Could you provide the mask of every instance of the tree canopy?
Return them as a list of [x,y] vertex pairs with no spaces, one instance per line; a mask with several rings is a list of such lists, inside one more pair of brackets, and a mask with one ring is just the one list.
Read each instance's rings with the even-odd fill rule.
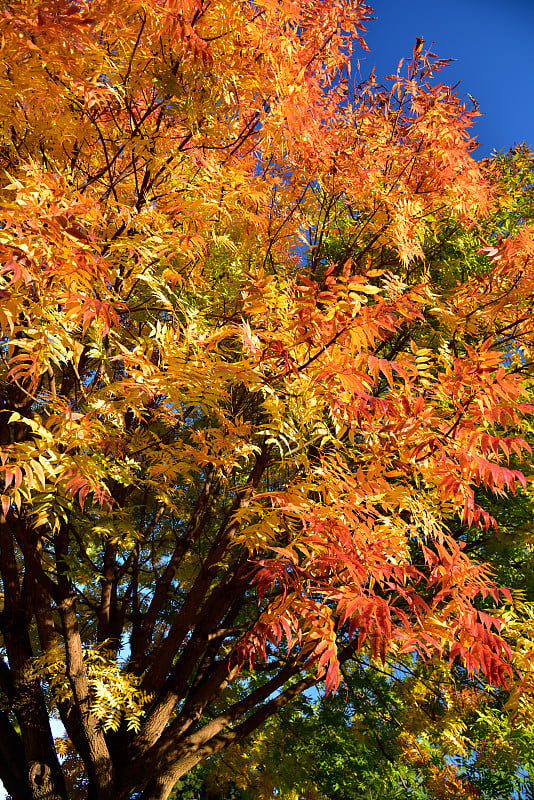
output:
[[[200,766],[178,781],[172,796],[184,800],[274,800],[360,800],[382,797],[406,800],[506,800],[531,797],[534,783],[532,697],[522,686],[491,687],[457,663],[449,667],[438,656],[424,663],[390,652],[385,663],[373,661],[361,653],[342,669],[342,686],[336,695],[325,699],[309,693],[297,699],[242,742]],[[514,496],[494,497],[482,487],[477,490],[496,521],[496,526],[466,528],[460,520],[455,521],[455,536],[465,538],[467,550],[493,565],[499,581],[510,587],[514,600],[513,607],[507,603],[499,612],[508,625],[506,633],[524,667],[532,650],[533,589],[532,536],[532,501],[529,493],[519,492]],[[487,268],[480,246],[480,236],[496,241],[501,234],[516,235],[522,225],[533,223],[533,156],[523,144],[486,162],[487,174],[498,192],[498,202],[488,219],[479,221],[476,233],[449,224],[439,245],[439,252],[447,251],[447,270],[432,258],[436,244],[426,252],[426,265],[436,283],[451,285],[460,275],[479,274]],[[532,465],[530,460],[520,465],[531,481]]]
[[[369,660],[438,658],[494,685],[529,690],[529,656],[495,609],[510,594],[471,547],[474,530],[490,530],[495,522],[491,499],[528,488],[521,461],[529,455],[529,383],[533,284],[531,232],[518,205],[511,230],[486,230],[501,195],[487,168],[473,159],[469,128],[476,114],[437,78],[442,64],[417,41],[411,59],[381,85],[373,76],[358,86],[351,77],[351,56],[361,46],[371,9],[359,1],[93,0],[3,3],[0,21],[0,163],[0,321],[1,637],[0,778],[14,800],[85,798],[89,800],[165,800],[178,779],[207,757],[241,741],[314,684],[334,692],[356,653]],[[476,268],[459,269],[458,252],[471,250],[477,240]],[[55,742],[49,721],[59,717],[66,737]]]

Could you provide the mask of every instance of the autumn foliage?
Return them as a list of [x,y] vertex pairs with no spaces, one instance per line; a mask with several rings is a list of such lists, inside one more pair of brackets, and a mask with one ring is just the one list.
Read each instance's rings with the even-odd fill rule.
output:
[[[417,45],[411,59],[381,85],[372,77],[358,86],[350,73],[372,10],[357,0],[272,1],[127,0],[79,2],[5,3],[0,20],[0,157],[3,175],[0,204],[1,466],[0,572],[3,586],[0,736],[0,777],[13,798],[165,799],[178,778],[206,757],[242,739],[294,697],[324,678],[327,694],[339,686],[341,665],[359,650],[370,659],[405,653],[442,657],[503,686],[521,679],[495,607],[508,592],[496,586],[489,568],[469,557],[449,521],[489,528],[494,521],[480,499],[480,488],[501,496],[527,487],[523,474],[508,461],[530,453],[523,428],[531,412],[525,368],[532,338],[533,242],[526,227],[514,238],[480,240],[485,270],[455,284],[437,280],[448,268],[440,243],[449,224],[473,232],[499,200],[484,166],[473,160],[469,127],[475,115],[437,78],[443,63]],[[60,717],[67,735],[54,743],[49,715]]]

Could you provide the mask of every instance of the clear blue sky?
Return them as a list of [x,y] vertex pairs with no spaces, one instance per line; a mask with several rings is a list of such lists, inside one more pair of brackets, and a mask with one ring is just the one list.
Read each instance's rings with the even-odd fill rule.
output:
[[443,81],[450,85],[460,82],[457,92],[465,97],[468,93],[475,97],[483,114],[472,129],[481,145],[474,153],[475,158],[485,157],[494,150],[507,149],[515,143],[525,141],[534,150],[534,0],[367,0],[374,10],[375,20],[368,23],[367,43],[371,49],[370,53],[359,52],[363,78],[376,63],[377,78],[396,72],[399,60],[411,54],[417,35],[425,39],[425,47],[432,45],[432,51],[442,58],[456,58],[455,62],[440,73]]

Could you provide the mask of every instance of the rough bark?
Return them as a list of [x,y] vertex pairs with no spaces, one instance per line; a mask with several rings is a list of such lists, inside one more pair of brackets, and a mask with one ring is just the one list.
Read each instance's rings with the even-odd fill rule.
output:
[[47,710],[41,687],[33,672],[33,655],[28,626],[27,599],[21,589],[13,541],[13,536],[6,519],[3,515],[0,519],[0,570],[4,592],[4,608],[1,619],[1,625],[12,681],[11,706],[19,724],[26,768],[25,775],[31,797],[35,800],[45,797],[49,800],[67,800],[63,776],[56,753]]

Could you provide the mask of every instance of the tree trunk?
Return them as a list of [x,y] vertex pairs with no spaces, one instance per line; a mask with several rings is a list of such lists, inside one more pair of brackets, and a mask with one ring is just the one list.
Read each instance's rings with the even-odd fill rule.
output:
[[[0,513],[0,570],[4,593],[4,609],[1,616],[1,627],[9,665],[11,682],[9,701],[20,727],[25,766],[24,780],[27,784],[32,800],[68,800],[63,775],[56,753],[48,715],[40,683],[33,675],[33,653],[30,640],[24,596],[20,586],[12,533],[8,521]],[[21,781],[20,796],[24,797]]]

